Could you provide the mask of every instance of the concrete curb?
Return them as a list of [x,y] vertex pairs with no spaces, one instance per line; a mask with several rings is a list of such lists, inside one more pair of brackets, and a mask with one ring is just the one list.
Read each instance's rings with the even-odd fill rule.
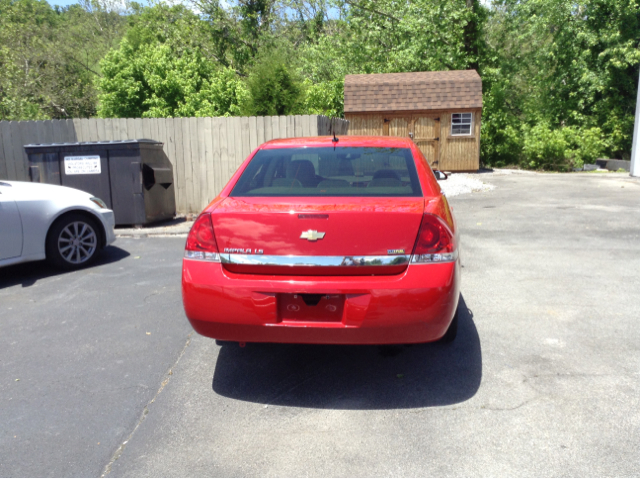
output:
[[188,221],[184,218],[177,218],[168,222],[163,222],[149,227],[135,228],[116,228],[115,231],[116,237],[121,238],[137,238],[160,237],[186,237],[190,231],[193,221]]
[[186,238],[188,236],[188,232],[182,233],[141,233],[137,234],[133,233],[116,233],[116,238],[131,238],[136,239],[158,237],[156,238],[173,237],[182,237]]

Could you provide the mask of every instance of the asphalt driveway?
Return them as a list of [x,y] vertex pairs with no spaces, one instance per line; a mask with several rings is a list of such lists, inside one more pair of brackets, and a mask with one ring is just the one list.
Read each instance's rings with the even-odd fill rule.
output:
[[401,347],[355,347],[272,345],[224,346],[192,333],[182,310],[179,279],[184,238],[120,238],[94,268],[60,275],[39,263],[0,269],[0,476],[493,476],[638,476],[640,472],[640,327],[640,182],[618,174],[514,174],[478,176],[496,189],[450,198],[462,230],[463,306],[459,335],[454,344]]

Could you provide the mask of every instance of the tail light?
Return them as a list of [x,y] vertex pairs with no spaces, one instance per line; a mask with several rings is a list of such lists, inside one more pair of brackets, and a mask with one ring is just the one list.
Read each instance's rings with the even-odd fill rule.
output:
[[457,259],[457,247],[455,238],[448,225],[439,217],[433,214],[425,213],[423,217],[411,260],[412,263],[429,263],[453,261]]
[[211,220],[210,214],[204,213],[197,218],[192,227],[187,238],[184,257],[189,259],[202,260],[214,262],[220,262],[220,257]]

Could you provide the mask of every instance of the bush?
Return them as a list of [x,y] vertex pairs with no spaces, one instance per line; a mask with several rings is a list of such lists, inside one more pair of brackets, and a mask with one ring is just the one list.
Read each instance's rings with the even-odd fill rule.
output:
[[344,110],[344,80],[328,81],[312,84],[308,79],[304,83],[305,91],[304,110],[306,114],[312,114],[325,115],[331,117],[342,117]]
[[154,117],[227,116],[240,114],[240,104],[245,100],[247,93],[241,80],[232,69],[219,67],[209,60],[197,49],[186,49],[179,54],[168,44],[143,44],[136,50],[126,39],[121,42],[120,48],[109,53],[102,62],[103,77],[98,80],[100,105],[98,115],[105,118]]
[[244,109],[247,115],[265,116],[288,115],[299,113],[302,109],[303,93],[302,84],[286,65],[282,58],[277,54],[268,55],[253,68],[246,84],[248,91],[248,100]]
[[508,124],[505,126],[493,124],[483,121],[481,125],[481,159],[483,164],[487,166],[502,167],[518,164],[522,154],[523,143],[522,134],[519,128],[515,125]]
[[196,117],[239,116],[243,109],[249,98],[249,93],[244,84],[233,69],[229,68],[225,68],[213,73],[204,83],[202,89],[190,99]]
[[530,128],[524,128],[524,142],[522,152],[525,161],[523,166],[534,169],[553,170],[559,170],[566,171],[570,166],[567,160],[567,154],[568,144],[561,128],[555,129],[551,129],[547,123],[540,123]]
[[500,69],[487,66],[483,68],[483,107],[481,127],[481,159],[483,164],[487,166],[504,167],[520,163],[523,145],[522,118],[516,113],[518,109],[511,105],[513,88],[508,77]]
[[596,159],[601,157],[609,147],[600,128],[594,127],[581,129],[573,128],[564,128],[565,138],[571,148],[567,153],[572,159],[573,167],[582,168],[585,163],[594,163]]
[[575,168],[582,168],[585,163],[593,163],[606,152],[608,145],[600,128],[561,127],[553,129],[546,123],[541,123],[524,131],[524,144],[522,152],[526,167],[537,169],[566,171]]

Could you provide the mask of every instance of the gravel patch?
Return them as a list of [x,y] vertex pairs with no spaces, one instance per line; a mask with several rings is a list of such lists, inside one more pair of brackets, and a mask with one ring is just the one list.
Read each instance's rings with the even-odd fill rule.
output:
[[495,189],[494,185],[485,182],[480,179],[479,175],[475,174],[457,173],[459,174],[450,174],[447,180],[440,181],[439,184],[444,194],[449,197],[476,192],[480,192],[489,191]]

